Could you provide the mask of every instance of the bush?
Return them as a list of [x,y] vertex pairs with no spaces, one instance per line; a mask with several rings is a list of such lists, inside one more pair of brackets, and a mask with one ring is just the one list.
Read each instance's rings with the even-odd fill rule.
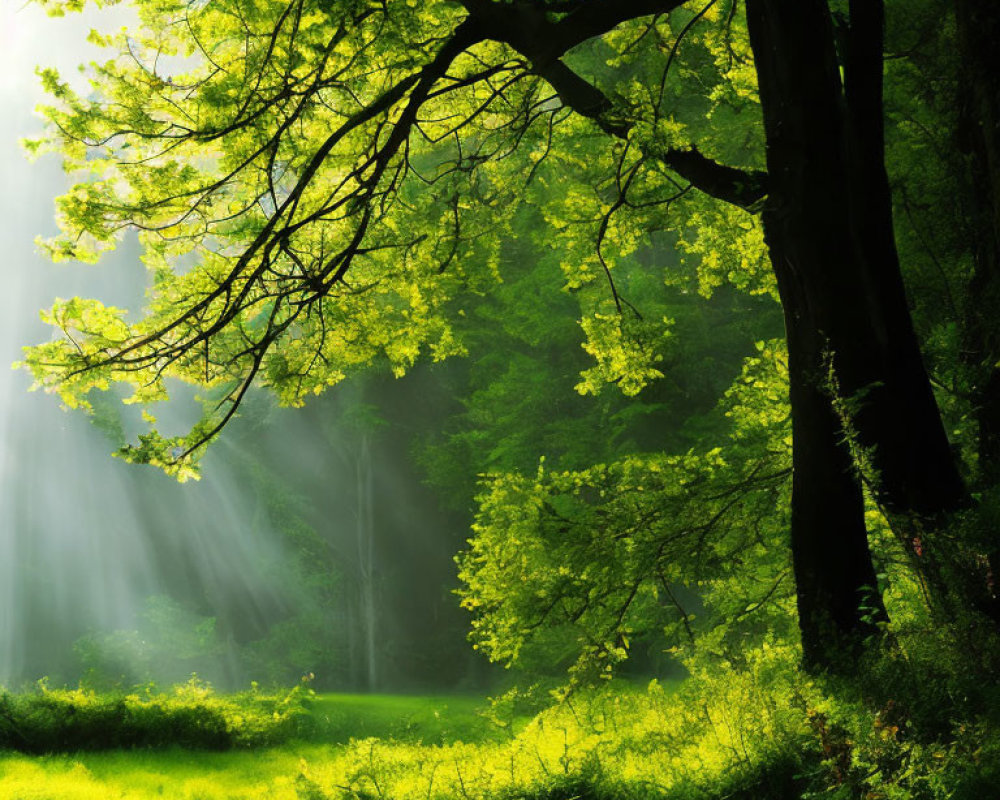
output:
[[264,746],[280,743],[303,733],[308,718],[303,703],[309,692],[301,686],[284,694],[264,694],[254,690],[235,695],[216,695],[208,685],[192,680],[167,692],[156,692],[151,687],[140,693],[99,693],[85,689],[50,689],[42,682],[34,692],[19,694],[0,692],[0,748],[30,753],[46,753],[119,748],[141,748],[175,746],[196,749],[220,750]]

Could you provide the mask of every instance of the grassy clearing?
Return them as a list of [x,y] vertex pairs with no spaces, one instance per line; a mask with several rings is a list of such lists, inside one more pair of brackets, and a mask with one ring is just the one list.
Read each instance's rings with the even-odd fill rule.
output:
[[502,735],[496,728],[485,722],[481,713],[486,703],[482,697],[457,695],[432,696],[414,695],[391,695],[321,694],[307,704],[311,719],[309,740],[334,744],[345,744],[352,739],[375,738],[430,744],[441,744],[454,741],[475,742],[497,738]]
[[385,800],[489,800],[519,798],[546,800],[586,797],[596,800],[714,800],[721,797],[779,800],[802,796],[803,780],[824,781],[823,738],[815,735],[819,718],[828,737],[833,713],[808,686],[787,680],[763,680],[758,671],[694,678],[682,685],[610,686],[603,691],[582,694],[500,731],[476,712],[486,704],[479,698],[456,696],[319,695],[308,702],[309,738],[269,747],[214,752],[179,748],[118,750],[38,756],[0,754],[0,800],[160,800],[338,800],[366,798]]
[[[220,753],[174,749],[115,751],[34,757],[18,755],[0,756],[0,800],[151,800],[166,797],[182,800],[339,800],[346,798],[381,798],[385,800],[492,800],[497,797],[548,800],[584,796],[607,800],[704,798],[705,781],[730,794],[743,788],[786,779],[797,766],[765,745],[774,740],[796,752],[802,725],[775,710],[787,702],[761,701],[748,682],[718,685],[721,714],[706,730],[702,711],[669,687],[653,683],[647,688],[617,686],[597,694],[579,697],[502,732],[475,713],[482,701],[466,697],[408,697],[324,695],[309,703],[314,722],[309,741],[295,741],[276,747]],[[756,744],[739,743],[742,762],[734,762],[735,730],[750,735]]]
[[309,737],[275,746],[217,752],[177,748],[117,750],[39,756],[0,754],[0,800],[468,800],[799,800],[803,798],[889,800],[977,800],[994,795],[1000,776],[1000,742],[983,720],[960,725],[947,740],[900,733],[903,722],[893,705],[874,712],[859,698],[835,694],[796,670],[797,650],[768,648],[742,669],[724,668],[694,672],[683,684],[613,685],[578,694],[500,732],[476,712],[481,700],[467,697],[321,695],[308,701]]
[[103,800],[120,797],[124,800],[161,800],[165,797],[180,800],[299,800],[310,795],[308,771],[318,769],[327,774],[329,765],[343,758],[352,739],[380,738],[414,746],[459,741],[480,742],[503,736],[478,713],[486,705],[482,697],[320,694],[307,703],[310,724],[304,726],[306,741],[294,741],[268,748],[214,752],[178,748],[117,750],[36,756],[0,752],[0,800]]

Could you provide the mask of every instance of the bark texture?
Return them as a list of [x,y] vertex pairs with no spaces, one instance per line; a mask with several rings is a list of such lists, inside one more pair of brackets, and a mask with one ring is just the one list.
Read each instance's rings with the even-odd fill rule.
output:
[[886,616],[877,587],[864,521],[862,492],[828,382],[828,362],[834,343],[852,334],[871,339],[870,319],[874,290],[859,264],[852,234],[846,131],[840,102],[841,88],[830,17],[823,0],[747,0],[747,16],[758,75],[766,136],[770,195],[764,208],[764,228],[785,314],[793,426],[793,484],[791,537],[804,656],[808,667],[833,667],[856,655]]
[[959,145],[966,158],[966,181],[970,202],[970,220],[973,233],[973,274],[966,301],[964,344],[967,360],[973,371],[973,400],[979,432],[979,468],[981,481],[985,486],[1000,483],[1000,370],[996,366],[1000,358],[1000,5],[994,0],[956,0],[955,5],[962,80]]
[[850,22],[846,37],[844,65],[844,88],[848,150],[849,206],[860,265],[866,278],[865,290],[871,292],[868,338],[848,333],[833,344],[841,356],[838,370],[842,390],[848,397],[863,394],[852,420],[860,445],[870,449],[875,492],[890,515],[909,517],[914,524],[933,527],[941,516],[968,506],[972,502],[956,465],[925,368],[909,310],[893,232],[892,198],[885,162],[883,107],[883,4],[877,0],[850,0]]

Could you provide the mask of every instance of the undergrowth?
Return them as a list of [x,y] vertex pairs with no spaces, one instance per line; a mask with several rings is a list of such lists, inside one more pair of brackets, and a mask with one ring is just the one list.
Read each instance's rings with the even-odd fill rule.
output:
[[[379,738],[367,736],[342,742],[342,717],[331,715],[327,729],[337,740],[304,742],[289,742],[250,753],[198,754],[173,749],[51,756],[41,759],[12,755],[0,758],[0,798],[151,800],[164,795],[183,800],[579,800],[977,800],[993,796],[1000,779],[997,692],[978,670],[964,669],[963,653],[921,634],[870,663],[858,665],[857,675],[837,678],[809,676],[798,669],[798,648],[772,642],[729,659],[718,657],[689,663],[690,677],[677,688],[652,681],[645,688],[620,684],[568,694],[523,725],[498,728],[488,736],[465,718],[470,709],[461,705],[462,726],[448,726],[446,738],[413,736],[409,724]],[[153,709],[173,708],[184,722],[210,708],[213,722],[190,726],[186,735],[238,746],[273,745],[300,725],[305,704],[302,690],[285,699],[252,693],[236,698],[214,696],[202,687],[189,686],[170,698],[120,697],[113,701],[84,693],[43,691],[31,696],[31,712],[20,719],[68,718],[70,704],[84,708],[92,727],[61,725],[79,739],[91,732],[106,737],[99,714],[136,706],[135,718],[157,719]],[[357,731],[374,730],[361,717],[374,712],[379,726],[388,724],[391,703],[331,696],[313,704],[312,714],[334,715],[338,704],[358,715]],[[173,729],[161,723],[145,742],[152,744]],[[66,738],[38,749],[66,749]],[[421,706],[411,699],[408,714]]]
[[233,695],[218,695],[208,685],[194,679],[163,693],[150,688],[132,693],[99,693],[86,689],[50,689],[42,681],[32,693],[0,692],[0,748],[28,753],[48,753],[117,748],[179,747],[216,750],[271,746],[302,734],[309,718],[304,705],[310,690],[300,687],[284,693],[270,694],[255,690]]
[[504,743],[454,743],[431,747],[374,739],[356,741],[327,762],[303,764],[296,785],[299,797],[308,800],[345,800],[351,798],[454,800],[807,800],[976,800],[993,795],[1000,784],[1000,743],[996,714],[1000,707],[995,689],[964,668],[960,652],[936,647],[923,636],[869,663],[859,664],[856,676],[814,677],[799,670],[797,647],[773,644],[741,654],[738,663],[717,660],[709,667],[691,663],[692,676],[676,691],[667,691],[654,680],[645,690],[627,690],[618,685],[572,695],[536,716],[525,728]]

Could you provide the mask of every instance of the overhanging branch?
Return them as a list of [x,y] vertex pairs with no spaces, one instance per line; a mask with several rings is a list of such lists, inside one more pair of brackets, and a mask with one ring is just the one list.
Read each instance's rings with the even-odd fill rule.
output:
[[[681,5],[680,0],[594,0],[576,5],[574,10],[554,21],[550,18],[551,6],[535,2],[496,3],[491,0],[463,0],[472,20],[492,40],[504,42],[529,60],[534,71],[551,85],[565,106],[592,120],[609,135],[625,140],[629,138],[634,123],[615,114],[614,104],[600,89],[575,72],[561,60],[560,56],[577,44],[607,32],[625,21],[653,14],[665,13]],[[652,143],[642,146],[645,155],[662,163],[701,191],[720,200],[745,208],[758,203],[766,194],[766,173],[735,168],[721,164],[703,155],[693,146],[689,149],[662,147]]]
[[[757,203],[766,195],[766,173],[739,169],[721,164],[705,156],[694,147],[686,150],[658,146],[653,142],[642,147],[645,156],[659,161],[707,195],[747,209]],[[600,90],[573,71],[563,61],[557,60],[536,70],[556,91],[564,104],[583,116],[590,118],[603,130],[610,135],[627,140],[631,132],[632,122],[615,117],[613,104]]]
[[532,60],[540,64],[557,59],[578,44],[609,32],[624,22],[650,15],[667,13],[681,6],[687,0],[581,0],[558,3],[548,3],[537,0],[516,0],[512,2],[496,2],[492,0],[461,0],[471,16],[481,22],[492,38],[506,42],[521,52],[533,51]]

